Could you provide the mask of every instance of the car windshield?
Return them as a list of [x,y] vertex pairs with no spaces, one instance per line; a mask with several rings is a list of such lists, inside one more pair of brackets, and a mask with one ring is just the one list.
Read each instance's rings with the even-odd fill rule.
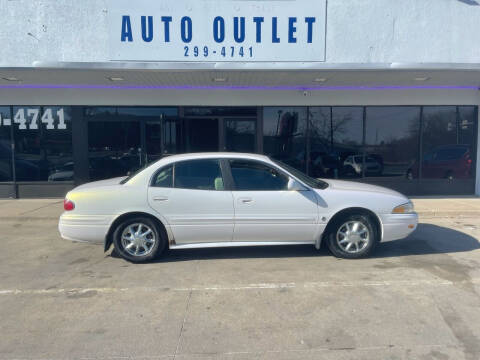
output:
[[329,186],[326,182],[319,179],[315,179],[296,169],[278,160],[272,159],[271,159],[273,162],[282,168],[286,170],[301,181],[311,187],[321,189],[325,189]]

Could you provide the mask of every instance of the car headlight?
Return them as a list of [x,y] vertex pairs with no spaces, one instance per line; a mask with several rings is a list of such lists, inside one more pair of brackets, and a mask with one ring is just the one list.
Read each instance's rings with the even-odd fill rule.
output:
[[414,211],[414,206],[412,202],[410,201],[406,203],[398,206],[393,209],[392,213],[399,214],[413,213]]

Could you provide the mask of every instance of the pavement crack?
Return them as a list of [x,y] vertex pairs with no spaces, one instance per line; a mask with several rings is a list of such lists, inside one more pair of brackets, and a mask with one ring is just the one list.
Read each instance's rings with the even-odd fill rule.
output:
[[451,305],[444,305],[437,302],[437,306],[445,322],[452,332],[454,336],[463,348],[466,360],[475,360],[480,358],[480,340],[473,332],[467,324],[458,313]]
[[34,212],[38,210],[46,208],[51,206],[54,205],[60,204],[63,201],[56,201],[54,202],[53,202],[43,206],[41,206],[37,208],[29,210],[20,214],[20,216]]
[[180,346],[184,329],[184,328],[189,310],[190,302],[192,296],[193,290],[194,289],[191,289],[188,295],[183,319],[182,324],[177,342],[177,343],[174,355],[173,354],[173,359],[176,359]]

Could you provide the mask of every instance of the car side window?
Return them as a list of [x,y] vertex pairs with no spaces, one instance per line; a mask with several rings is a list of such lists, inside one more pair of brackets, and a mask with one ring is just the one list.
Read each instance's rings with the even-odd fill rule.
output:
[[152,186],[156,187],[160,187],[171,188],[173,185],[173,164],[168,166],[161,169],[155,174],[152,182]]
[[236,190],[243,191],[273,191],[288,190],[288,177],[271,167],[258,162],[243,160],[230,160],[230,166]]
[[196,160],[182,161],[174,164],[174,187],[177,188],[201,190],[215,190],[220,191],[224,190],[224,183],[221,171],[219,160],[213,159],[208,159],[204,160]]

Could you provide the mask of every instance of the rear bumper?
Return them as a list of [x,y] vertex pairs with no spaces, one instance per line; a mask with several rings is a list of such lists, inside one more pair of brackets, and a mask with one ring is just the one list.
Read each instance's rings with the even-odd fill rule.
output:
[[111,223],[112,217],[103,215],[99,216],[83,215],[76,215],[67,213],[63,213],[60,218],[58,227],[61,237],[67,240],[85,242],[99,244],[103,244]]
[[417,213],[413,213],[409,214],[388,214],[380,216],[382,224],[382,242],[385,242],[395,240],[402,239],[406,237],[410,234],[417,228],[418,224],[418,217]]

